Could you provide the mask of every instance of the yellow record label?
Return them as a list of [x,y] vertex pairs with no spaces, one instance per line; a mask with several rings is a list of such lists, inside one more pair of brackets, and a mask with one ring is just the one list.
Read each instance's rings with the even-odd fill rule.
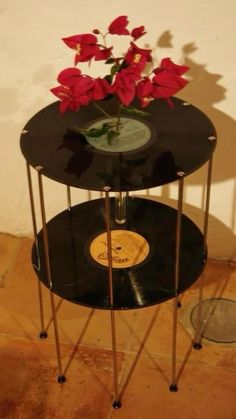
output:
[[[125,268],[132,267],[139,264],[145,260],[149,253],[149,245],[147,241],[140,235],[134,232],[125,230],[111,230],[112,252],[112,266],[115,268]],[[97,262],[104,266],[108,266],[108,254],[107,237],[107,233],[102,233],[95,238],[92,242],[90,246],[90,252],[93,259]]]

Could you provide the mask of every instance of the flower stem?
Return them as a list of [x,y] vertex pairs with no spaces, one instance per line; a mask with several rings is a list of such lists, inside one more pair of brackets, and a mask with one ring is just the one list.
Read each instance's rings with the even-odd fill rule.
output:
[[116,126],[117,133],[120,133],[120,127],[121,111],[121,105],[119,101],[118,108],[118,115],[117,119]]
[[107,117],[113,122],[113,126],[115,126],[116,130],[116,131],[119,135],[120,131],[120,127],[121,113],[121,105],[119,101],[118,110],[118,114],[116,120],[116,122],[114,122],[114,118],[107,113],[101,106],[96,103],[97,102],[92,101],[92,102],[97,109],[98,109]]
[[106,116],[110,119],[113,120],[113,118],[101,107],[95,102],[93,100],[92,104],[93,103],[96,108],[97,106],[97,110],[98,109]]
[[[107,44],[106,39],[107,35],[109,35],[109,32],[107,32],[104,36],[104,34],[100,32],[101,37],[102,36],[104,44],[104,47],[107,48]],[[116,59],[112,51],[111,54],[111,55],[114,60]]]
[[105,34],[105,35],[100,32],[101,36],[102,36],[105,48],[107,48],[107,46],[106,37],[108,33]]

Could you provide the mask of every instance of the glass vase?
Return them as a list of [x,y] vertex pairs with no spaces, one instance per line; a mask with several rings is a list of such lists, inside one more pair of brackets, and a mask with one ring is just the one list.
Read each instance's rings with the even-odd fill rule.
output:
[[122,191],[115,193],[115,221],[116,223],[121,225],[125,223],[127,218],[127,204],[128,192],[120,192]]

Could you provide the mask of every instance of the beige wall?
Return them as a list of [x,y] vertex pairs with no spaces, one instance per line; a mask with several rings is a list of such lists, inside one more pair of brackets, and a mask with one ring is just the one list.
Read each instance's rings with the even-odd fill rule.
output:
[[[203,110],[213,121],[220,136],[215,158],[211,199],[209,233],[209,250],[210,256],[222,259],[236,259],[235,233],[236,229],[235,222],[236,201],[235,197],[236,115],[236,72],[236,27],[235,23],[236,7],[236,0],[199,0],[194,2],[187,0],[150,0],[146,3],[135,0],[103,0],[96,2],[85,0],[0,0],[0,28],[1,33],[0,52],[1,59],[0,82],[0,153],[1,157],[0,174],[1,201],[0,210],[0,231],[16,234],[32,234],[25,167],[25,163],[19,149],[19,136],[22,128],[29,118],[43,107],[54,101],[48,89],[55,85],[56,76],[61,69],[72,64],[72,54],[60,40],[61,37],[86,32],[96,27],[105,28],[114,17],[123,14],[129,15],[132,26],[145,25],[149,34],[138,43],[144,46],[146,41],[152,48],[159,44],[155,51],[156,58],[170,56],[177,62],[187,62],[191,67],[191,83],[180,95]],[[202,217],[203,184],[207,168],[203,168],[188,178],[185,193],[185,210],[197,223],[201,223]],[[65,189],[51,181],[46,181],[48,217],[61,210],[65,203]],[[176,185],[170,185],[154,192],[165,200],[174,199],[176,195]],[[74,202],[87,199],[87,192],[75,190],[73,194]],[[103,67],[99,64],[96,68],[96,73],[103,74]]]

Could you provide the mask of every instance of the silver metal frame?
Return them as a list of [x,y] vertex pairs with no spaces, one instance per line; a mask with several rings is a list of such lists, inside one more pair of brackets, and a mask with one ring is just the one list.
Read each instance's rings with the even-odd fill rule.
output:
[[181,237],[182,217],[183,199],[184,177],[184,172],[179,172],[178,174],[180,178],[178,184],[178,205],[176,225],[176,237],[175,260],[175,268],[174,285],[175,293],[173,309],[173,324],[172,347],[172,379],[170,387],[170,391],[176,392],[178,389],[177,385],[176,370],[176,363],[177,341],[177,316],[179,300],[178,294],[179,292],[179,283],[180,261],[180,255]]
[[[59,336],[58,329],[54,295],[52,291],[52,281],[50,263],[48,238],[46,222],[46,216],[45,207],[43,186],[42,175],[40,172],[43,168],[40,166],[35,167],[38,174],[38,183],[40,203],[41,215],[42,221],[43,243],[44,252],[45,256],[46,268],[48,281],[48,285],[50,292],[50,297],[54,329],[58,367],[59,376],[57,381],[61,383],[65,381],[62,371],[62,367]],[[32,219],[34,236],[37,255],[38,262],[37,267],[35,264],[35,268],[39,271],[41,270],[41,265],[39,247],[38,243],[37,228],[36,213],[35,208],[31,172],[30,166],[27,162],[27,172],[29,191]],[[43,338],[47,337],[47,334],[45,330],[44,317],[43,303],[42,294],[42,288],[40,280],[38,280],[39,307],[40,307],[41,330],[40,337]],[[69,205],[69,190],[68,192],[68,207]]]
[[[213,159],[212,155],[208,162],[207,183],[206,195],[205,206],[205,212],[203,232],[204,249],[204,253],[203,257],[204,259],[204,263],[206,263],[207,257],[207,243],[208,225],[209,217],[210,197],[211,185],[212,175],[212,171]],[[202,345],[201,343],[202,337],[202,304],[203,298],[204,276],[204,272],[200,278],[198,309],[197,322],[196,331],[194,339],[193,344],[194,349],[201,349]]]
[[[176,359],[177,347],[177,314],[179,303],[180,260],[181,248],[181,236],[183,205],[184,178],[185,172],[178,172],[179,179],[178,184],[178,204],[176,226],[175,268],[174,277],[174,286],[175,294],[173,308],[173,324],[172,347],[171,382],[170,391],[177,391]],[[110,194],[111,188],[107,185],[101,193],[101,199],[105,193],[104,199],[105,207],[105,218],[107,238],[108,262],[108,281],[110,312],[111,326],[112,351],[113,355],[114,397],[113,407],[117,408],[122,407],[119,398],[117,353],[116,332],[114,301],[112,263],[112,247],[110,205]],[[54,296],[52,289],[53,287],[50,263],[48,234],[47,230],[45,204],[42,175],[41,173],[42,167],[39,166],[35,168],[38,174],[38,185],[42,223],[43,245],[50,296],[55,339],[59,375],[58,382],[65,382],[65,377],[63,376],[57,319]],[[27,162],[27,172],[32,220],[36,251],[37,253],[37,263],[34,267],[40,272],[41,266],[40,255],[37,232],[37,225],[34,198],[30,166]],[[205,211],[203,232],[204,250],[203,258],[206,262],[207,244],[207,238],[209,215],[210,192],[212,173],[212,156],[208,163],[207,185],[206,194]],[[200,283],[199,296],[199,303],[197,327],[194,344],[196,349],[200,349],[201,345],[202,305],[202,301],[204,281],[202,274]],[[41,327],[41,337],[47,337],[44,322],[44,315],[41,283],[38,279],[38,287]],[[71,189],[67,185],[67,205],[68,211],[71,211]]]
[[108,263],[108,277],[109,285],[108,290],[109,288],[109,301],[111,309],[110,308],[111,324],[112,350],[113,354],[113,361],[114,383],[114,400],[113,407],[118,408],[122,406],[119,400],[118,379],[117,351],[116,338],[115,312],[113,307],[114,305],[113,282],[112,267],[112,246],[111,231],[110,208],[110,196],[109,192],[111,188],[108,186],[104,187],[105,197],[105,216],[107,236]]
[[45,258],[47,275],[48,279],[48,284],[50,292],[50,297],[52,313],[53,322],[55,338],[56,348],[58,367],[58,374],[59,372],[58,380],[60,383],[65,381],[65,377],[63,376],[62,369],[61,355],[60,348],[60,344],[56,312],[54,295],[52,291],[52,280],[50,263],[49,250],[49,246],[46,219],[45,205],[42,176],[40,172],[41,168],[38,171],[38,182],[40,202],[42,222],[43,232],[43,239]]
[[[31,210],[32,221],[34,238],[35,242],[36,249],[37,255],[37,261],[38,261],[37,265],[34,265],[35,269],[37,269],[39,272],[41,268],[40,255],[38,242],[37,231],[37,227],[36,216],[34,198],[33,192],[32,181],[30,165],[26,163],[27,176],[28,182],[29,194]],[[44,315],[44,311],[42,293],[42,285],[39,279],[38,280],[38,292],[39,300],[40,322],[41,328],[40,335],[39,333],[40,338],[46,338],[47,334],[45,328]]]

